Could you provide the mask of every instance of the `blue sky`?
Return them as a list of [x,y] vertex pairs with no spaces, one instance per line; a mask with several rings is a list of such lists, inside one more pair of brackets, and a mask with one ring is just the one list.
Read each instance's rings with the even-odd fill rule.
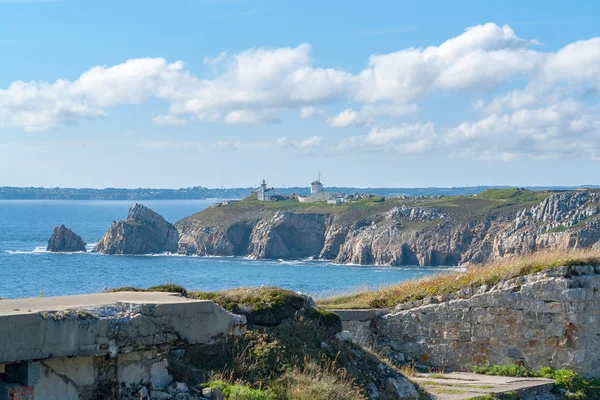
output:
[[428,186],[597,184],[600,154],[600,3],[596,1],[357,1],[197,0],[151,1],[81,0],[0,0],[0,185],[99,187],[255,186],[264,177],[274,186],[308,184],[321,170],[325,185],[416,187]]

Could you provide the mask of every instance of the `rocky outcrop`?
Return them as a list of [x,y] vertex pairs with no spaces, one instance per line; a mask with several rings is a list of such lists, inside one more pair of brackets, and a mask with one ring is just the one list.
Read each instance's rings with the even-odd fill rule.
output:
[[62,223],[61,225],[54,228],[53,232],[48,242],[47,251],[54,252],[86,252],[86,243],[80,236],[76,234]]
[[170,252],[176,252],[178,247],[178,241],[179,235],[176,228],[157,213],[146,207],[140,204],[135,204],[129,211],[128,218],[124,221],[113,221],[109,229],[95,247],[94,251],[106,254],[146,254]]
[[185,254],[228,256],[246,256],[259,259],[311,257],[343,263],[393,265],[455,265],[480,262],[512,255],[520,255],[544,249],[600,248],[600,191],[584,191],[560,192],[551,194],[538,204],[509,202],[502,206],[496,201],[467,197],[457,198],[454,203],[419,199],[406,201],[403,205],[400,201],[379,204],[377,208],[341,211],[310,213],[297,209],[275,211],[271,208],[219,208],[179,221],[176,226],[180,233],[179,252]]
[[250,241],[247,251],[251,257],[259,259],[268,258],[276,259],[283,258],[318,257],[324,244],[327,217],[323,214],[299,214],[285,211],[276,213],[271,219],[260,221],[254,228],[250,237]]

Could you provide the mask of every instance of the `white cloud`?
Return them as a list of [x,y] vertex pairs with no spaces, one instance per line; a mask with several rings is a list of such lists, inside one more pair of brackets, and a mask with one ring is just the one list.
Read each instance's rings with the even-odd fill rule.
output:
[[330,126],[335,127],[346,127],[352,125],[359,124],[363,124],[367,121],[363,119],[357,111],[350,109],[346,109],[337,115],[328,119],[327,121]]
[[374,127],[365,135],[354,136],[342,139],[334,150],[337,152],[360,151],[368,150],[391,151],[408,154],[411,153],[423,153],[432,150],[438,145],[437,136],[432,122],[428,122],[423,124],[419,123],[415,124],[403,124],[396,127],[386,128]]
[[303,118],[310,118],[314,116],[320,115],[324,115],[324,111],[315,107],[311,106],[307,107],[302,107],[300,111],[300,116]]
[[367,104],[359,110],[347,109],[332,117],[327,118],[327,122],[330,126],[339,128],[343,127],[347,127],[351,125],[368,125],[370,124],[379,117],[398,117],[417,112],[417,104],[408,104],[404,105],[398,104],[381,104],[375,105],[371,104]]
[[177,142],[161,140],[142,140],[135,143],[137,147],[148,149],[163,150],[185,150],[208,151],[230,151],[247,153],[250,152],[261,152],[270,151],[277,148],[281,149],[286,148],[299,151],[305,153],[313,151],[319,148],[323,142],[323,138],[318,136],[314,136],[298,140],[291,140],[284,137],[280,137],[275,140],[251,141],[229,140],[222,140],[209,143],[190,141]]
[[187,121],[174,115],[159,115],[152,119],[153,124],[160,126],[183,126],[187,124]]
[[511,159],[520,157],[535,158],[564,158],[585,157],[595,159],[600,157],[600,109],[596,107],[588,107],[572,100],[568,100],[540,108],[522,109],[502,114],[491,114],[475,122],[466,122],[451,130],[443,137],[444,145],[459,155],[475,158],[488,159]]
[[224,121],[230,124],[255,124],[265,122],[273,122],[277,121],[277,119],[274,112],[270,110],[259,111],[247,110],[235,110],[230,112],[225,116]]
[[[58,80],[54,82],[14,82],[5,89],[0,89],[0,129],[18,127],[32,132],[106,116],[112,107],[127,104],[141,104],[156,98],[169,103],[168,109],[152,121],[156,124],[180,125],[190,120],[244,124],[277,122],[282,110],[295,110],[302,117],[323,116],[322,105],[339,105],[342,111],[326,120],[331,126],[342,127],[358,124],[368,125],[368,134],[345,139],[340,148],[353,148],[361,144],[373,149],[390,149],[402,152],[418,152],[439,148],[445,137],[484,137],[474,142],[466,141],[469,148],[478,149],[486,139],[503,151],[515,152],[501,143],[508,143],[526,129],[542,132],[548,137],[550,131],[563,130],[565,136],[580,135],[574,127],[592,126],[596,113],[582,109],[579,116],[566,113],[569,126],[555,122],[552,129],[539,110],[559,110],[563,113],[569,102],[580,103],[584,95],[596,100],[600,84],[600,37],[572,43],[555,52],[544,52],[536,48],[538,41],[520,38],[510,27],[490,23],[472,27],[436,46],[403,49],[392,53],[372,55],[363,70],[354,73],[338,68],[316,67],[311,56],[311,46],[305,43],[295,47],[249,49],[238,53],[225,53],[205,60],[209,73],[198,76],[188,71],[181,61],[170,63],[161,58],[132,59],[118,65],[93,67],[74,80]],[[480,121],[468,122],[453,130],[433,132],[433,123],[402,125],[395,121],[385,121],[385,125],[399,127],[382,129],[384,119],[392,119],[418,111],[418,102],[433,93],[481,93],[485,97],[508,82],[525,82],[524,88],[500,94],[488,101],[478,100],[473,108],[481,113]],[[262,145],[239,142],[222,142],[213,146],[239,149]],[[531,145],[529,153],[549,151],[547,146]],[[488,127],[492,122],[504,126],[502,135],[495,132],[500,128]],[[287,141],[287,145],[302,146],[299,142]],[[526,144],[538,143],[530,137]]]
[[312,137],[302,140],[298,142],[297,147],[303,149],[310,149],[318,147],[323,143],[323,138],[318,136],[312,136]]

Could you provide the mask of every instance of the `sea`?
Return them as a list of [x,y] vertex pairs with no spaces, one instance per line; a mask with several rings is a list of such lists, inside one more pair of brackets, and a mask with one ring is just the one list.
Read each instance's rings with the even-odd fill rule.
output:
[[[255,260],[238,257],[205,257],[172,255],[112,256],[93,253],[79,253],[57,254],[46,252],[47,241],[55,227],[63,223],[77,233],[88,243],[89,251],[98,242],[113,220],[125,219],[129,209],[136,201],[98,201],[56,200],[48,201],[0,200],[0,298],[42,297],[100,292],[106,288],[129,286],[144,288],[165,283],[181,284],[189,290],[219,290],[239,287],[278,286],[318,297],[350,293],[360,290],[371,289],[454,269],[449,267],[408,266],[404,267],[340,265],[329,262],[304,259],[294,260]],[[164,200],[142,202],[171,222],[175,221],[205,209],[216,200]]]

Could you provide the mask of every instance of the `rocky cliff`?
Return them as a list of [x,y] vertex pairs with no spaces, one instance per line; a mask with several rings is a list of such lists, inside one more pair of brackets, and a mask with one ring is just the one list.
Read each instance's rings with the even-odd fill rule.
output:
[[79,236],[70,229],[66,228],[64,224],[61,225],[54,228],[53,232],[48,242],[47,251],[54,252],[86,252],[86,242]]
[[140,204],[135,204],[129,211],[128,218],[124,221],[113,221],[109,229],[95,247],[94,251],[106,254],[145,254],[171,252],[176,252],[178,247],[178,241],[179,235],[177,229],[160,215],[148,208]]
[[592,248],[600,247],[600,192],[591,190],[564,192],[535,192],[519,189],[486,191],[474,197],[421,198],[417,199],[366,199],[338,206],[312,203],[308,205],[291,202],[269,203],[245,200],[209,209],[175,223],[180,235],[178,251],[183,254],[230,256],[248,256],[254,258],[286,258],[311,257],[343,263],[392,265],[454,265],[483,261],[515,254],[524,254],[543,249]]

